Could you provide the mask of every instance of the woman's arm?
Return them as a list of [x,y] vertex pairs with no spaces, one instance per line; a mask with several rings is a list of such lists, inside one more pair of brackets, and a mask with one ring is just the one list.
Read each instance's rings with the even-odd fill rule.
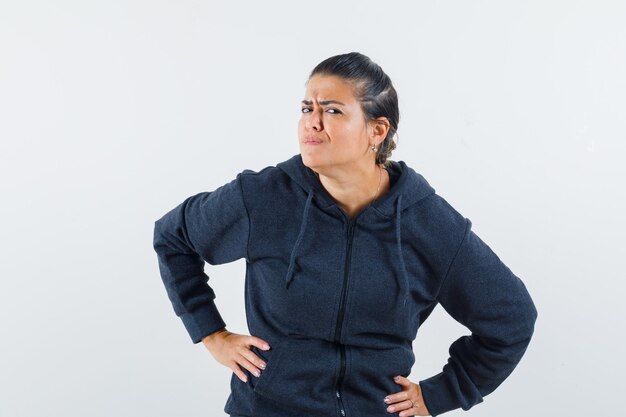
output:
[[153,241],[153,245],[158,257],[160,273],[168,295],[175,312],[182,320],[193,342],[198,343],[206,336],[226,326],[214,303],[215,295],[213,290],[208,284],[209,277],[204,272],[205,261],[212,265],[227,263],[247,256],[247,245],[249,233],[249,219],[243,198],[240,173],[236,179],[210,192],[202,192],[188,198],[155,222]]
[[451,316],[470,330],[472,334],[458,339],[449,348],[450,357],[442,372],[419,383],[427,406],[433,416],[461,407],[465,410],[480,402],[506,379],[521,359],[532,337],[537,314],[534,304],[523,283],[471,229],[471,221],[467,218],[465,235],[449,268],[438,295],[438,300]]

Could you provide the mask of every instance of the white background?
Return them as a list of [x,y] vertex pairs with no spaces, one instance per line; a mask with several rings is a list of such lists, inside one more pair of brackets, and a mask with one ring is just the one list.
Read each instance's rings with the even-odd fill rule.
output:
[[[319,61],[336,54],[359,50],[381,65],[395,83],[400,100],[399,144],[391,159],[403,160],[430,181],[436,191],[473,222],[474,230],[526,284],[540,312],[534,338],[524,358],[509,379],[468,413],[454,410],[449,416],[617,415],[623,404],[624,304],[626,137],[626,2],[617,0],[449,1],[242,2],[176,1],[0,1],[0,230],[0,417],[222,416],[232,370],[217,363],[201,344],[193,345],[167,299],[152,246],[153,222],[191,194],[215,189],[246,168],[258,170],[299,153],[296,128],[307,75]],[[448,344],[467,332],[439,307],[422,328],[414,344],[417,360],[410,378],[416,381],[437,373],[446,361]],[[227,265],[206,267],[229,330],[247,334],[243,302],[244,260]]]

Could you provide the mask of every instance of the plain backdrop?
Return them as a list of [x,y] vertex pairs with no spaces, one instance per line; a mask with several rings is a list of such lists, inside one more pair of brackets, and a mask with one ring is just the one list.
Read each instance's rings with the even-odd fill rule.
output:
[[[335,54],[360,51],[382,66],[398,90],[401,115],[398,147],[390,159],[403,160],[426,178],[439,194],[473,222],[473,229],[527,285],[539,311],[535,336],[517,369],[497,390],[469,412],[452,411],[449,416],[508,416],[617,415],[623,404],[624,307],[626,106],[626,2],[620,0],[444,1],[161,1],[0,1],[0,236],[0,417],[223,416],[232,371],[216,362],[202,344],[193,344],[167,298],[152,245],[153,222],[190,195],[215,189],[244,169],[260,170],[299,153],[296,128],[308,73],[320,61]],[[417,381],[441,371],[451,342],[468,332],[438,307],[413,342],[417,361],[409,378]],[[243,297],[245,261],[205,268],[230,331],[247,334]]]

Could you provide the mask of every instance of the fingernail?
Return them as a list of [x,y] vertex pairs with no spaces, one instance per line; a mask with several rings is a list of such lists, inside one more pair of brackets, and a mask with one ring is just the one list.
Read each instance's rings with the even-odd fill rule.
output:
[[267,344],[266,344],[263,346],[265,350],[267,350],[271,347]]
[[259,371],[255,371],[254,374],[257,378],[258,377],[260,376],[260,372]]
[[266,368],[266,364],[265,363],[261,363],[260,365],[261,369],[265,369]]
[[389,406],[387,409],[388,412],[392,412],[394,411],[394,407],[393,406]]
[[243,382],[247,382],[247,378],[245,375],[243,378]]
[[400,376],[396,376],[395,375],[394,380],[398,381],[396,380],[399,380]]

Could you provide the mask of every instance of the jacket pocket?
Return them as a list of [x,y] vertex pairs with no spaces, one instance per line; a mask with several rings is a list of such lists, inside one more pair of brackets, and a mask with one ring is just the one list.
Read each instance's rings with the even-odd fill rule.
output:
[[326,341],[306,339],[285,338],[272,345],[275,350],[254,386],[254,392],[264,397],[287,407],[314,415],[327,416],[336,414],[335,399],[333,390],[338,364],[338,351],[334,344]]
[[343,387],[344,395],[353,415],[368,417],[373,416],[386,417],[390,415],[386,410],[388,405],[383,402],[384,396],[402,391],[402,386],[394,382],[393,377],[397,375],[409,377],[415,357],[411,346],[403,346],[384,349],[377,349],[351,346],[348,350],[347,358],[348,370]]

